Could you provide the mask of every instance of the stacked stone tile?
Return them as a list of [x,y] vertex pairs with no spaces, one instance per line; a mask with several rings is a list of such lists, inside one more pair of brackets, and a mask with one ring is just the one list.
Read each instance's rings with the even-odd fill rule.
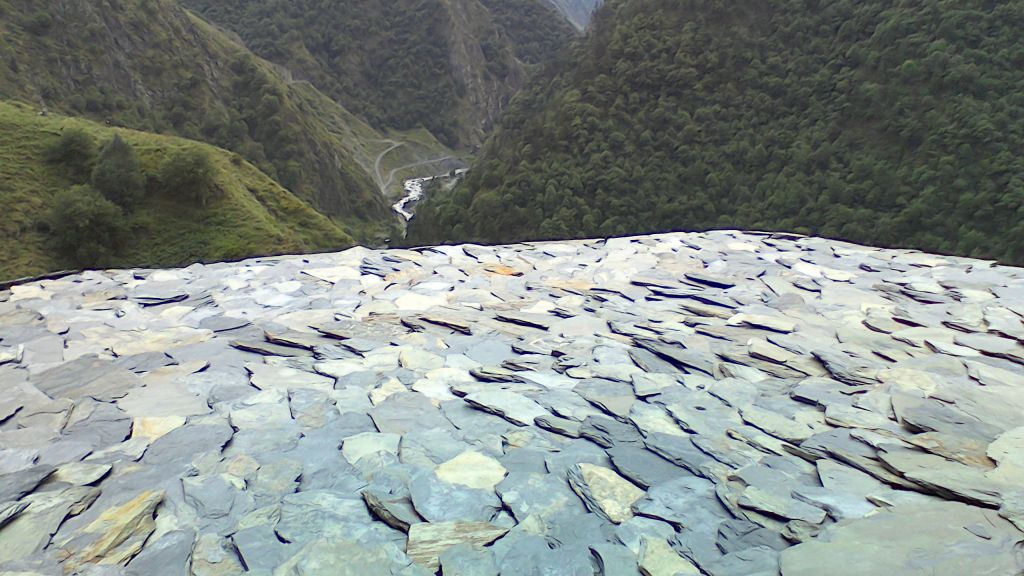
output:
[[0,294],[0,574],[256,575],[675,575],[1018,574],[1024,521],[1024,270],[971,260],[865,247],[789,235],[719,232],[496,247],[464,246],[284,257],[165,270],[102,271],[24,285]]

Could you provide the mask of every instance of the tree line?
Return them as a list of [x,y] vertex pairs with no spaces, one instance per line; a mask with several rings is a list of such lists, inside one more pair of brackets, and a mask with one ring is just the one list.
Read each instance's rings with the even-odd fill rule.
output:
[[63,170],[68,180],[76,184],[59,193],[49,218],[52,235],[61,254],[71,263],[78,266],[97,266],[109,261],[133,237],[128,216],[147,200],[147,195],[159,194],[181,200],[186,205],[202,208],[216,199],[216,169],[208,152],[197,146],[185,146],[171,150],[165,157],[154,174],[148,174],[142,169],[136,149],[117,133],[100,147],[88,131],[67,126],[47,150],[47,161]]

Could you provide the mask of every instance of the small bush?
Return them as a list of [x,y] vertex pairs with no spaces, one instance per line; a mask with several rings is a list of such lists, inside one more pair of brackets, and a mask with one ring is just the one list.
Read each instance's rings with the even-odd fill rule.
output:
[[24,28],[33,34],[41,36],[46,34],[49,31],[53,24],[53,19],[50,14],[44,11],[38,11],[29,17],[24,24]]
[[163,163],[160,168],[159,177],[160,185],[165,194],[186,199],[196,205],[205,207],[214,196],[215,188],[215,177],[216,169],[208,152],[198,147],[188,147],[172,152]]
[[76,182],[83,183],[87,181],[94,167],[97,156],[97,147],[91,135],[86,131],[80,128],[65,128],[58,139],[46,151],[46,158],[49,162],[62,165],[66,170],[70,178]]
[[145,190],[145,177],[141,169],[137,155],[133,147],[119,136],[115,135],[103,148],[98,157],[92,176],[92,186],[109,200],[126,209],[131,209],[141,201]]
[[57,203],[51,214],[51,226],[58,249],[62,255],[75,265],[85,267],[106,266],[127,240],[128,230],[122,209],[107,199],[90,185],[79,185],[60,193],[57,198]]

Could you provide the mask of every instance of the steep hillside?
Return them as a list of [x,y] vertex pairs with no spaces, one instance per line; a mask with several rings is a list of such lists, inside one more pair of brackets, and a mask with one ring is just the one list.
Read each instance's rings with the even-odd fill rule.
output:
[[727,227],[800,231],[880,245],[899,246],[1024,262],[1024,129],[1024,45],[1020,43],[1024,6],[1021,2],[923,0],[840,2],[789,0],[774,3],[655,0],[613,0],[599,12],[590,35],[562,68],[538,80],[513,106],[462,187],[421,206],[410,236],[414,241],[445,240],[493,241],[614,235],[664,230]]
[[0,93],[0,97],[17,99],[65,112],[143,130],[170,133],[212,143],[243,155],[300,197],[332,217],[352,223],[379,223],[388,217],[387,207],[368,174],[354,132],[366,133],[362,140],[373,138],[373,131],[306,83],[288,83],[269,63],[262,61],[220,31],[187,12],[172,0],[59,0],[43,6],[30,0],[0,0]]
[[579,30],[584,30],[588,25],[593,15],[603,2],[605,0],[544,0],[559,12],[574,26]]
[[524,79],[523,67],[516,57],[530,64],[564,47],[572,37],[572,30],[558,22],[538,0],[489,1],[483,4],[499,6],[493,13],[477,0],[347,0],[328,2],[309,0],[282,2],[271,0],[185,0],[186,4],[211,21],[238,34],[251,50],[308,81],[378,127],[405,130],[423,126],[448,146],[477,145]]
[[[203,144],[182,139],[108,127],[78,119],[38,115],[34,109],[25,105],[0,102],[0,203],[5,211],[0,223],[0,280],[49,272],[82,264],[61,253],[54,240],[68,223],[54,220],[51,215],[61,193],[84,182],[64,165],[46,158],[64,130],[82,129],[98,146],[119,133],[137,152],[147,184],[145,197],[125,219],[127,237],[107,259],[89,264],[111,266],[171,266],[199,261],[235,259],[253,255],[321,251],[348,246],[355,241],[335,224],[235,154]],[[185,190],[162,191],[154,180],[167,156],[182,149],[199,149],[211,159],[213,176],[212,197],[204,207],[190,202]]]
[[567,48],[576,35],[572,24],[543,0],[479,0],[490,12],[494,20],[507,36],[518,59],[529,65],[542,65],[552,60]]

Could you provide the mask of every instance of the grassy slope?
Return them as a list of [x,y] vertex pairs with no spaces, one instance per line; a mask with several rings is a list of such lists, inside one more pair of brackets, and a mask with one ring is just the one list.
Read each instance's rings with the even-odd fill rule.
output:
[[340,249],[355,242],[344,231],[247,162],[230,152],[187,140],[124,129],[114,129],[83,120],[56,116],[40,117],[30,106],[0,101],[0,203],[6,211],[0,223],[0,278],[39,274],[67,266],[48,243],[45,225],[56,193],[72,184],[58,167],[44,161],[46,147],[55,140],[63,127],[74,126],[88,130],[100,143],[110,138],[116,130],[137,149],[145,171],[152,174],[170,149],[186,146],[203,146],[211,152],[218,173],[216,182],[221,196],[204,209],[194,208],[176,198],[151,194],[131,218],[134,240],[113,264],[119,266],[172,266],[198,261],[226,260],[258,255]]
[[43,6],[31,0],[0,0],[0,97],[45,105],[53,110],[146,131],[172,134],[210,143],[235,151],[320,211],[348,224],[383,233],[391,216],[366,168],[366,159],[360,156],[360,142],[376,137],[375,131],[305,82],[293,82],[287,73],[256,57],[229,36],[181,8],[175,0],[64,0]]

